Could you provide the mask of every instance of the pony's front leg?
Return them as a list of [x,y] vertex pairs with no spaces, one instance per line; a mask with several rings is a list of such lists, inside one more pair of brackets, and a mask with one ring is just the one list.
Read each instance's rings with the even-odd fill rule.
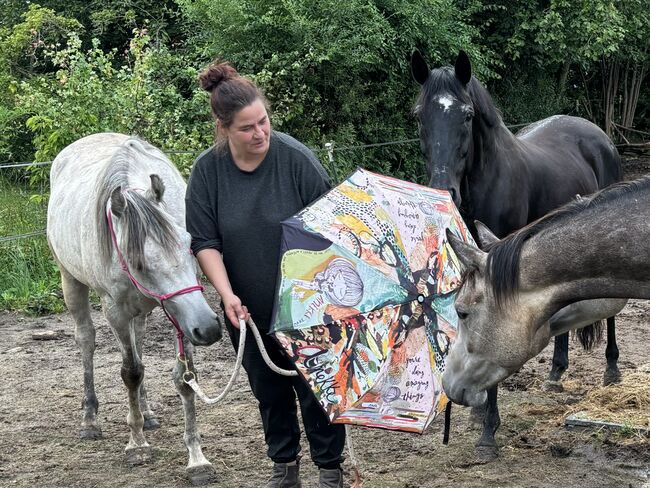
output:
[[496,432],[500,425],[500,418],[497,401],[498,386],[494,386],[487,390],[488,396],[485,405],[485,416],[483,422],[483,431],[481,437],[476,445],[476,453],[479,461],[486,462],[491,461],[497,458],[499,454],[495,436]]
[[607,366],[604,375],[604,385],[606,386],[612,384],[619,383],[621,380],[621,374],[617,364],[619,356],[619,351],[616,340],[615,325],[615,317],[613,316],[607,318],[607,341],[606,352]]
[[143,430],[144,418],[140,408],[140,400],[139,389],[144,377],[144,367],[138,354],[136,345],[135,328],[138,322],[138,318],[130,317],[113,302],[107,299],[104,304],[104,313],[120,343],[122,358],[121,376],[127,388],[129,411],[127,415],[127,423],[130,429],[130,438],[125,450],[127,462],[133,465],[142,464],[151,460],[152,456],[152,450],[145,438]]
[[554,352],[552,362],[552,367],[548,378],[543,387],[547,391],[563,392],[563,386],[561,380],[563,374],[569,366],[569,358],[568,354],[569,350],[569,332],[555,336],[554,342]]
[[[139,392],[140,406],[144,419],[144,430],[153,430],[160,427],[160,423],[151,409],[149,405],[148,398],[144,382],[144,381],[140,384]],[[141,315],[134,318],[132,322],[136,340],[136,346],[138,357],[143,358],[143,345],[146,328],[146,315]]]
[[[205,457],[202,451],[200,435],[197,428],[196,416],[195,395],[193,390],[183,381],[183,375],[187,372],[185,364],[177,360],[176,364],[173,371],[173,379],[178,393],[183,403],[185,426],[184,440],[189,453],[189,459],[186,471],[193,485],[203,484],[213,482],[216,478],[216,473],[214,467]],[[187,366],[192,373],[196,374],[193,363],[192,352],[193,347],[189,344],[185,342],[185,357],[187,362]]]

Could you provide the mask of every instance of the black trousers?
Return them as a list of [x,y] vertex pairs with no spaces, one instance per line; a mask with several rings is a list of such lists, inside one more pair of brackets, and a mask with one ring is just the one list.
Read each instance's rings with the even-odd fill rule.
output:
[[[258,402],[264,430],[268,457],[276,463],[284,463],[296,460],[301,449],[296,397],[299,401],[306,436],[309,442],[311,458],[319,468],[330,469],[338,467],[342,462],[342,454],[345,442],[345,427],[340,424],[331,424],[307,383],[299,376],[284,376],[274,372],[267,366],[260,353],[252,332],[248,330],[246,336],[245,350],[242,363],[247,373],[252,391]],[[290,359],[285,356],[275,339],[267,335],[266,331],[260,330],[265,347],[272,361],[279,367],[285,369],[295,369]],[[226,326],[234,347],[238,350],[239,332],[226,318]]]

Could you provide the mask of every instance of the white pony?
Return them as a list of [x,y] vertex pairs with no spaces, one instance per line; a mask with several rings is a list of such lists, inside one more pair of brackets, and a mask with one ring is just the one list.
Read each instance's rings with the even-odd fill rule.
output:
[[[178,331],[177,353],[184,357],[183,335],[188,339],[187,364],[192,368],[191,345],[210,345],[221,338],[222,325],[205,300],[197,283],[197,266],[190,252],[190,237],[185,228],[185,183],[178,171],[161,151],[142,140],[115,133],[101,133],[85,137],[68,146],[56,157],[51,169],[51,186],[47,222],[47,238],[61,274],[65,302],[76,323],[75,339],[81,350],[84,370],[84,386],[82,438],[101,438],[101,431],[96,418],[98,403],[94,388],[93,363],[95,331],[90,314],[88,290],[93,288],[100,297],[104,314],[120,344],[122,355],[121,376],[128,390],[130,439],[125,450],[129,463],[138,464],[151,460],[151,449],[144,436],[143,427],[154,428],[159,425],[148,406],[143,384],[144,370],[141,357],[146,315],[160,304]],[[189,452],[188,472],[193,480],[212,476],[214,469],[202,453],[195,415],[194,392],[182,381],[185,367],[178,360],[172,376],[184,407],[186,429],[184,438]]]

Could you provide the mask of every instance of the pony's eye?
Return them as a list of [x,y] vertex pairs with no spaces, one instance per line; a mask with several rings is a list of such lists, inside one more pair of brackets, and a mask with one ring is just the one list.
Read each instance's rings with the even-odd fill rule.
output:
[[458,307],[456,307],[456,312],[460,320],[465,320],[469,315],[470,314],[466,311]]
[[473,113],[469,112],[465,114],[465,121],[467,122],[471,121],[474,115]]

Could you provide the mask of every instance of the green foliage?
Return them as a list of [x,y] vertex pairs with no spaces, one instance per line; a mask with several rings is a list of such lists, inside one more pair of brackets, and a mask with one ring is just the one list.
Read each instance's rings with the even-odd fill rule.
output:
[[20,243],[6,244],[0,244],[0,269],[2,273],[0,277],[0,310],[13,310],[38,315],[61,312],[64,308],[60,286],[60,280],[57,268],[52,259],[44,237],[22,239]]
[[[39,236],[0,243],[0,310],[15,310],[38,314],[61,311],[63,307],[60,290],[59,275],[50,253],[44,236]],[[9,181],[3,178],[0,182],[0,236],[18,235],[39,231],[45,228],[45,206],[40,203],[29,200],[29,191],[20,180]]]
[[[169,150],[200,148],[206,146],[211,137],[212,125],[206,110],[206,95],[189,86],[196,84],[197,70],[184,66],[183,57],[173,57],[167,49],[150,47],[150,38],[146,30],[136,30],[125,64],[116,68],[116,51],[104,52],[95,40],[91,48],[84,51],[79,37],[73,34],[64,48],[46,52],[57,70],[53,75],[40,77],[32,82],[23,82],[16,97],[17,106],[31,114],[26,125],[34,135],[33,142],[36,149],[35,160],[43,161],[52,160],[61,149],[78,139],[92,133],[107,131],[139,135],[154,144]],[[37,181],[47,177],[47,168],[35,168],[32,180]],[[187,158],[181,161],[186,168],[190,164]]]
[[536,77],[528,77],[525,73],[514,79],[504,79],[491,91],[495,103],[502,113],[504,121],[510,125],[524,124],[539,120],[560,113],[574,113],[568,98],[559,94],[555,77],[546,75],[542,70]]
[[44,52],[64,42],[70,32],[80,32],[84,28],[78,21],[58,15],[52,10],[32,4],[22,16],[24,20],[10,28],[4,28],[0,30],[0,73],[5,76],[10,75],[16,79],[29,78],[35,74],[50,69]]
[[[20,16],[23,20],[11,26],[0,24],[0,85],[7,88],[0,92],[0,161],[26,160],[32,156],[31,138],[25,125],[28,115],[27,111],[15,105],[15,97],[20,80],[28,80],[35,76],[52,69],[52,65],[48,61],[45,51],[65,41],[70,31],[80,31],[84,28],[76,20],[57,15],[54,11],[35,5],[30,5]],[[16,8],[22,2],[14,2]],[[15,10],[14,16],[19,17]]]
[[[473,42],[471,30],[465,21],[465,15],[449,0],[421,0],[417,2],[349,0],[286,0],[241,2],[237,0],[224,0],[217,4],[208,0],[179,0],[183,12],[195,26],[192,41],[204,56],[204,64],[215,57],[231,61],[242,73],[250,76],[264,89],[271,103],[275,127],[291,134],[312,146],[322,146],[324,141],[333,140],[339,147],[416,137],[417,131],[410,110],[418,90],[410,75],[409,61],[412,50],[418,46],[433,65],[453,60],[460,47],[472,54],[479,75],[490,77],[490,50],[481,52]],[[336,157],[342,172],[359,165],[384,173],[396,173],[417,180],[423,168],[416,148],[400,145],[378,151],[339,152]]]

